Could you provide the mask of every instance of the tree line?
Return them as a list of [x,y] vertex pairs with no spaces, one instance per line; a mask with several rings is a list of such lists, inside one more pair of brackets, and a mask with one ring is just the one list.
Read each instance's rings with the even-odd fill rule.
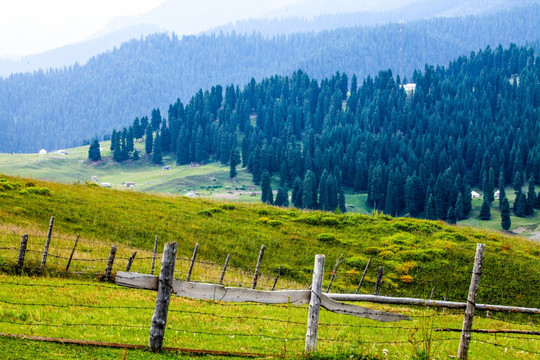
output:
[[[410,81],[393,75],[391,70],[382,71],[375,77],[368,76],[360,82],[357,76],[338,72],[320,82],[300,70],[289,76],[273,76],[258,82],[253,79],[241,90],[237,85],[215,86],[206,91],[199,90],[185,106],[180,99],[169,106],[166,120],[156,108],[150,117],[136,118],[130,128],[112,132],[113,146],[128,150],[132,141],[126,137],[141,138],[146,133],[146,154],[159,164],[162,153],[174,154],[178,165],[216,161],[229,165],[231,177],[236,176],[236,167],[241,165],[250,171],[254,183],[263,186],[263,202],[285,205],[291,189],[291,205],[308,209],[345,210],[345,190],[367,193],[368,206],[394,216],[401,215],[445,220],[452,223],[468,217],[471,210],[471,188],[483,189],[485,208],[480,216],[486,218],[496,190],[500,190],[501,210],[505,197],[505,186],[512,185],[517,193],[513,211],[516,216],[527,216],[540,206],[540,197],[536,197],[534,186],[540,179],[540,152],[538,110],[540,103],[540,60],[532,49],[512,44],[509,48],[489,48],[457,58],[446,67],[426,66],[423,71],[415,71]],[[271,176],[279,179],[276,200],[270,188]],[[415,90],[407,92],[402,84],[415,83]],[[527,194],[521,189],[528,183]]]

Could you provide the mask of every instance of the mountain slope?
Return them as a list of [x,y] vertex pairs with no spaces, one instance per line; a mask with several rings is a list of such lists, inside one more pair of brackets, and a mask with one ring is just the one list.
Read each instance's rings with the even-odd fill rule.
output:
[[540,6],[535,6],[483,17],[469,17],[461,19],[441,19],[363,28],[357,28],[266,38],[261,35],[240,36],[235,34],[177,38],[164,35],[150,36],[143,40],[127,42],[116,50],[93,58],[84,66],[77,65],[63,70],[14,75],[0,81],[0,124],[4,130],[0,133],[0,152],[37,152],[41,147],[49,150],[80,145],[83,140],[95,136],[102,138],[114,128],[130,124],[136,116],[148,115],[154,107],[160,107],[163,112],[179,97],[185,101],[200,88],[208,88],[217,84],[245,84],[253,77],[257,79],[274,74],[288,74],[300,68],[319,80],[340,70],[349,74],[356,73],[360,80],[390,67],[394,72],[410,77],[415,69],[423,67],[426,63],[445,64],[455,57],[486,46],[508,45],[512,41],[523,44],[540,38]]

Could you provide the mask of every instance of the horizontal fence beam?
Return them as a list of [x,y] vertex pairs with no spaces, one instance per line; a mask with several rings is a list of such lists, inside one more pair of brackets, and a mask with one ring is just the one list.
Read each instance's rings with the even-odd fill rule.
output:
[[[423,306],[437,307],[459,309],[465,309],[467,303],[446,301],[399,297],[379,296],[367,294],[342,294],[330,293],[326,295],[330,298],[338,301],[357,302],[370,302],[384,304]],[[515,313],[536,314],[540,314],[540,309],[536,308],[517,307],[500,305],[476,304],[475,309],[482,311],[493,311]]]
[[[294,290],[266,291],[243,288],[225,287],[220,285],[200,283],[186,282],[180,280],[174,279],[172,283],[172,292],[179,296],[202,300],[211,300],[229,302],[252,302],[266,304],[279,304],[304,305],[309,302],[311,295],[311,290]],[[378,321],[386,322],[406,320],[412,320],[408,317],[397,313],[379,311],[354,305],[341,303],[329,298],[324,294],[321,294],[321,306],[332,312],[359,317],[367,318]],[[118,272],[116,278],[116,285],[133,288],[157,291],[159,282],[156,276],[131,272]]]
[[[468,331],[471,333],[475,333],[496,334],[513,334],[534,335],[540,335],[540,331],[526,330],[499,329],[473,329]],[[433,331],[440,332],[462,332],[462,329],[439,328],[438,330],[437,328]]]

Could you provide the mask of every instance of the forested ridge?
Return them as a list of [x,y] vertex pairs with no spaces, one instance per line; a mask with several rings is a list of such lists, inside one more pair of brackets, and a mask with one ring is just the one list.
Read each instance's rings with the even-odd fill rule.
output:
[[[135,138],[145,139],[147,157],[160,164],[163,153],[173,153],[178,165],[216,161],[229,165],[233,179],[238,165],[248,168],[255,184],[262,184],[263,202],[289,206],[288,193],[292,188],[292,205],[302,208],[345,211],[344,188],[367,193],[369,205],[388,214],[447,220],[451,223],[467,217],[471,209],[471,187],[483,189],[485,206],[489,207],[494,200],[494,191],[501,188],[500,209],[508,205],[504,191],[505,185],[512,184],[516,193],[514,212],[517,216],[530,215],[540,204],[533,185],[540,181],[540,114],[540,59],[531,48],[512,46],[489,48],[456,59],[446,67],[425,66],[424,71],[415,71],[410,81],[417,85],[415,90],[407,92],[402,85],[407,81],[387,70],[359,82],[357,76],[338,73],[319,82],[300,70],[289,76],[275,76],[256,82],[253,78],[243,89],[233,86],[213,86],[210,91],[199,90],[185,106],[180,99],[169,106],[166,119],[156,108],[149,117],[136,118],[128,129],[113,132],[111,146],[116,161],[129,160]],[[277,198],[273,198],[270,178],[279,179]],[[530,190],[526,193],[521,189],[528,181]]]
[[431,20],[371,27],[361,27],[267,38],[259,34],[245,35],[230,34],[178,37],[161,34],[126,43],[116,50],[94,57],[86,64],[55,70],[30,74],[17,74],[0,80],[0,152],[36,152],[42,148],[49,150],[80,145],[84,139],[102,138],[114,128],[130,124],[135,116],[145,113],[156,107],[166,111],[168,104],[179,98],[185,101],[200,88],[207,89],[216,84],[246,84],[252,77],[258,79],[275,74],[286,75],[300,68],[318,81],[339,71],[349,74],[356,74],[359,80],[376,75],[380,69],[391,69],[394,74],[404,74],[410,77],[414,70],[428,64],[445,64],[460,54],[468,54],[489,44],[494,47],[500,44],[507,46],[512,42],[523,44],[540,40],[540,6],[531,6],[489,16]]

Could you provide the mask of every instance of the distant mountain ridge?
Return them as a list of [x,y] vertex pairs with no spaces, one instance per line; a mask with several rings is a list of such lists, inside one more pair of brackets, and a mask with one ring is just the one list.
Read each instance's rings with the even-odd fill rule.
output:
[[345,27],[377,25],[401,21],[410,21],[440,17],[457,17],[471,15],[479,15],[506,10],[531,4],[540,4],[540,0],[523,0],[516,2],[505,0],[479,0],[472,2],[468,0],[384,0],[375,2],[366,0],[337,0],[330,2],[326,0],[299,0],[294,5],[280,7],[277,3],[273,3],[245,0],[230,0],[226,2],[218,0],[205,0],[194,3],[186,0],[169,0],[160,6],[144,14],[133,17],[116,18],[104,29],[87,41],[80,43],[17,59],[0,59],[0,77],[6,77],[13,73],[30,72],[40,69],[60,68],[78,63],[85,64],[91,57],[120,46],[123,42],[160,32],[175,33],[180,36],[188,34],[230,32],[249,34],[259,32],[266,36],[304,32],[329,30]]
[[338,71],[357,75],[360,81],[368,75],[376,75],[380,70],[389,69],[409,78],[415,69],[423,68],[425,64],[445,64],[457,57],[488,46],[531,43],[540,40],[540,6],[530,6],[488,16],[427,20],[407,23],[322,31],[318,33],[283,35],[267,38],[259,34],[249,35],[230,34],[177,37],[173,35],[155,35],[125,43],[117,49],[92,58],[84,65],[76,65],[60,70],[13,75],[6,79],[0,79],[0,152],[36,152],[43,148],[50,150],[80,145],[94,137],[103,138],[114,129],[130,124],[136,116],[149,115],[153,108],[160,108],[165,115],[168,106],[179,98],[185,101],[200,89],[208,89],[214,85],[245,84],[252,78],[258,79],[275,74],[289,74],[300,68],[316,80],[327,77]]

